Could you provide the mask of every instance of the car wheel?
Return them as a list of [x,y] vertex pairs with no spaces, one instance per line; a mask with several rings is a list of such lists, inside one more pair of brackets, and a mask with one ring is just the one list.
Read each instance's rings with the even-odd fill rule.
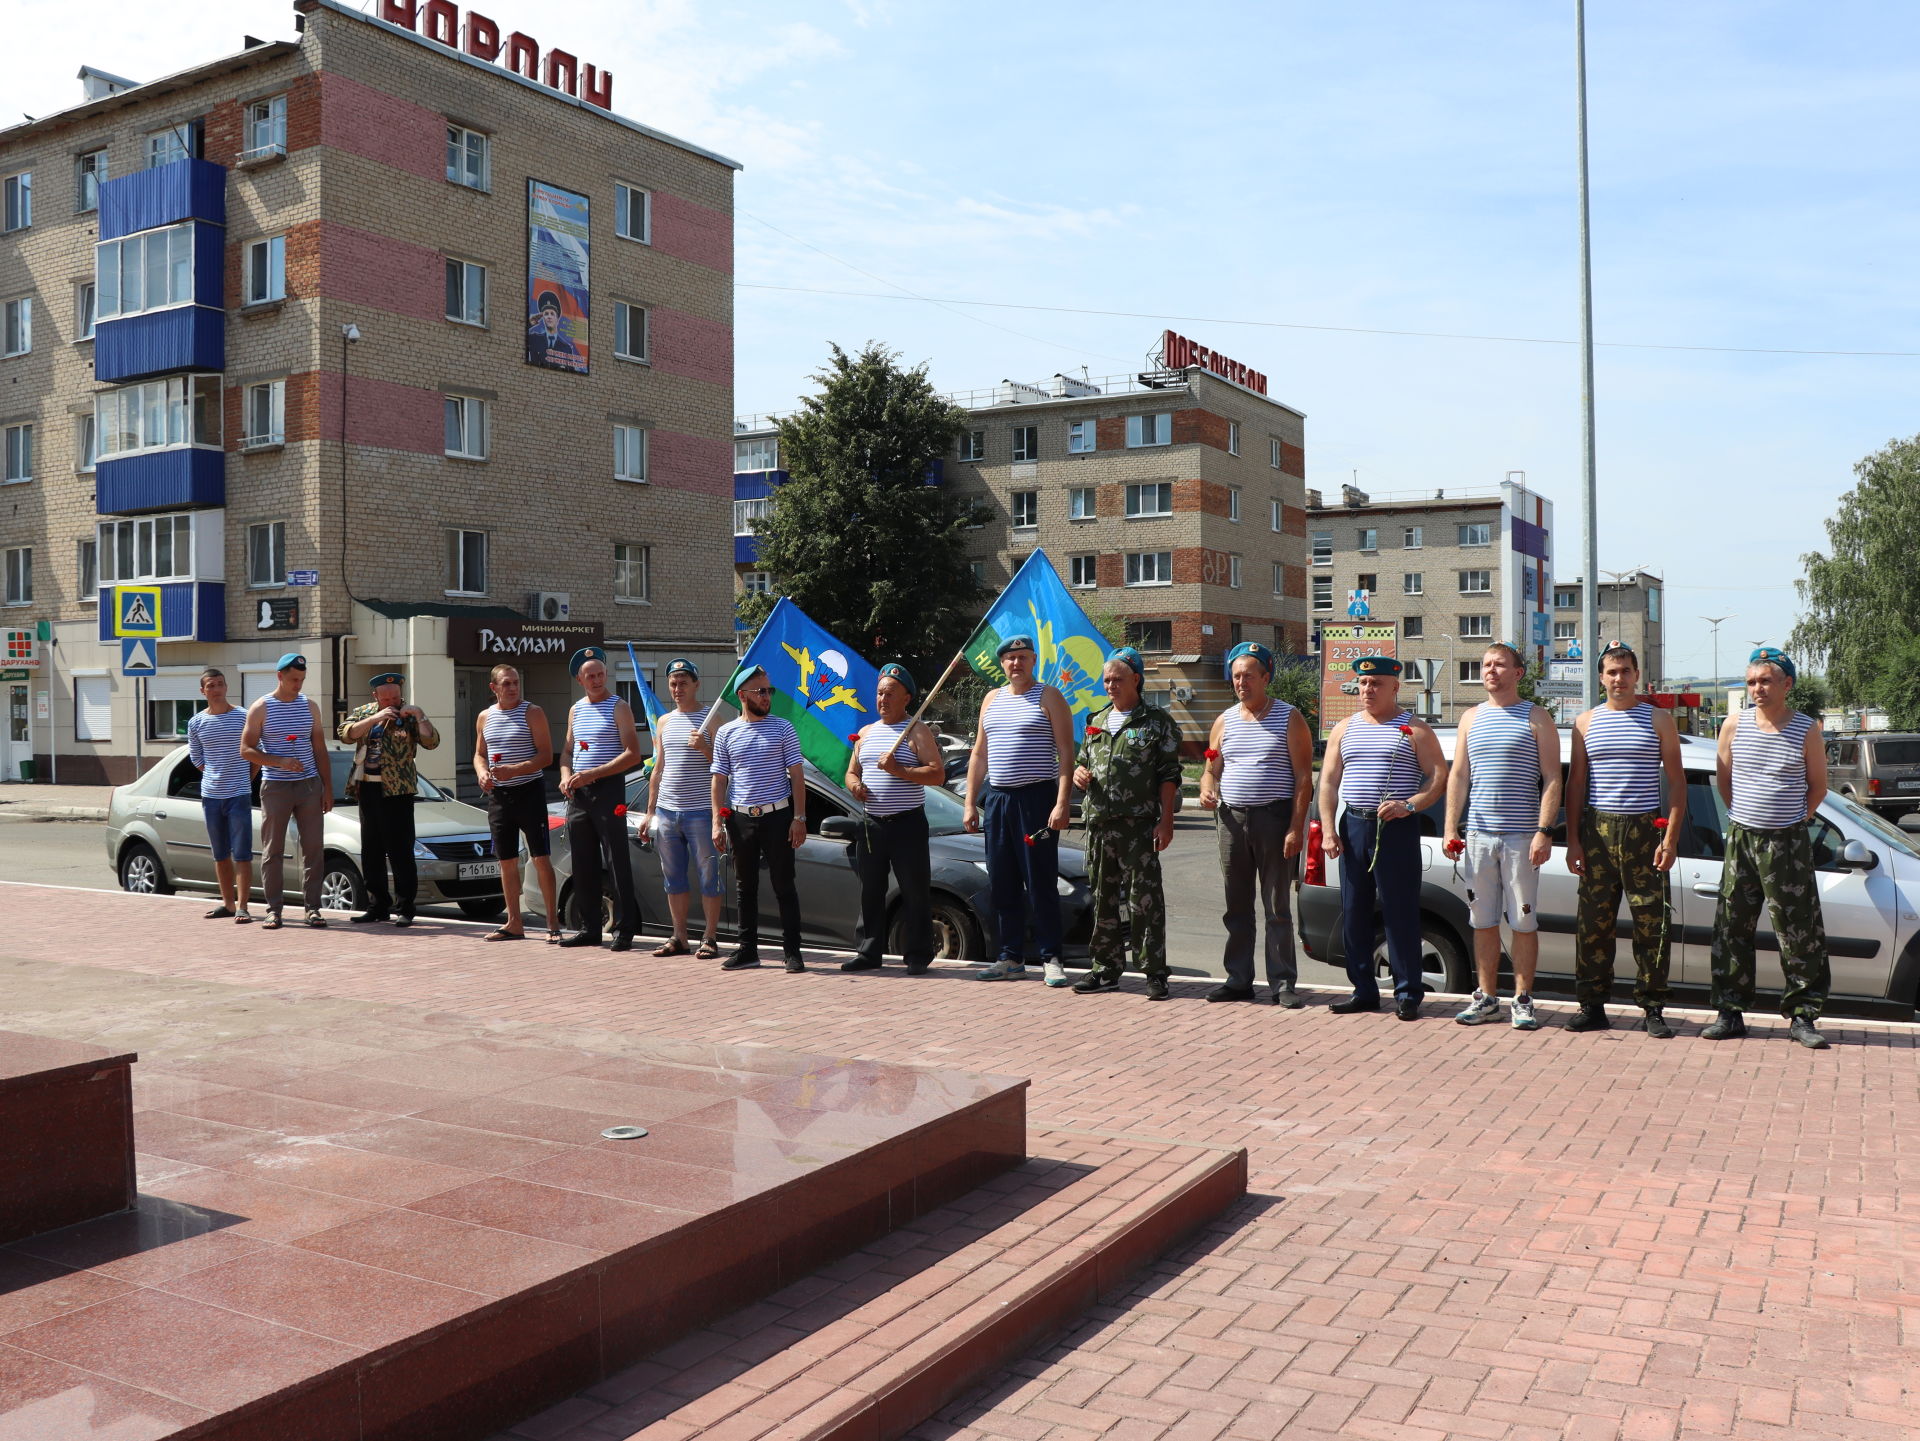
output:
[[[984,960],[984,943],[979,925],[965,904],[952,897],[936,893],[931,898],[930,910],[934,958],[942,960]],[[904,930],[896,915],[889,941],[889,950],[895,954],[903,953],[905,939]]]
[[360,911],[365,907],[365,890],[360,872],[350,861],[338,855],[328,855],[325,859],[320,889],[320,904],[323,910]]
[[[1428,992],[1465,993],[1473,989],[1462,945],[1448,928],[1436,921],[1422,917],[1420,943],[1420,967],[1423,985]],[[1384,980],[1390,977],[1386,945],[1384,939],[1375,943],[1375,973]]]
[[573,885],[569,882],[563,889],[559,898],[559,908],[562,914],[568,918],[569,928],[576,930],[596,929],[603,935],[610,934],[614,931],[616,915],[613,897],[602,893],[600,909],[601,913],[598,927],[588,927],[577,900]]
[[142,841],[132,841],[123,848],[119,861],[119,880],[123,890],[133,893],[163,895],[172,894],[176,888],[168,881],[158,855]]
[[483,921],[497,919],[505,914],[506,907],[504,897],[493,898],[481,897],[482,898],[461,899],[457,903],[462,913],[470,919]]

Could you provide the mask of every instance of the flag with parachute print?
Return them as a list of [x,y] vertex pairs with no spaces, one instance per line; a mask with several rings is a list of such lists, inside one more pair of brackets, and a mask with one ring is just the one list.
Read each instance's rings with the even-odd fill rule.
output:
[[1109,644],[1068,590],[1042,549],[1034,550],[987,612],[984,620],[964,649],[971,669],[998,686],[1007,680],[995,652],[1008,636],[1023,634],[1032,637],[1038,656],[1036,679],[1060,689],[1073,713],[1074,730],[1077,735],[1091,713],[1109,704],[1100,681]]
[[781,597],[760,628],[724,687],[720,699],[738,708],[737,686],[744,677],[764,668],[773,689],[771,712],[794,724],[805,758],[835,782],[845,773],[852,751],[854,734],[873,718],[878,671],[858,653],[818,625],[787,597]]

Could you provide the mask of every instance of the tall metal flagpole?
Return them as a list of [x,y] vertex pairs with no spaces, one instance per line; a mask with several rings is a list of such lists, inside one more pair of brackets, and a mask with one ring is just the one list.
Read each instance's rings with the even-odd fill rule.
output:
[[1594,405],[1594,355],[1592,321],[1591,241],[1590,237],[1584,0],[1574,0],[1576,39],[1576,84],[1581,311],[1580,315],[1582,386],[1584,572],[1582,624],[1588,659],[1582,678],[1583,707],[1592,708],[1600,701],[1596,659],[1598,626],[1597,495]]

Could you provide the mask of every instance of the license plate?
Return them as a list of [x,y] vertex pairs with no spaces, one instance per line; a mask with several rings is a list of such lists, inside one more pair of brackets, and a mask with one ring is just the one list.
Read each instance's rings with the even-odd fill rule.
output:
[[1900,790],[1920,790],[1920,777],[1903,779],[1896,782],[1896,788]]
[[457,866],[457,877],[462,880],[492,878],[497,878],[501,875],[500,863],[497,859],[479,862],[461,863]]

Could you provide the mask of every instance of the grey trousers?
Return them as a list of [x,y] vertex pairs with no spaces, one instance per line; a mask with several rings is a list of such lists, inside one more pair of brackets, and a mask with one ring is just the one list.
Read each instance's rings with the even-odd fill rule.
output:
[[283,877],[289,819],[297,825],[302,859],[304,906],[314,912],[320,908],[324,856],[323,837],[322,781],[317,777],[294,781],[262,781],[261,801],[265,847],[262,880],[268,911],[279,913],[284,905]]
[[1254,908],[1256,881],[1265,922],[1265,973],[1268,984],[1274,987],[1296,983],[1298,974],[1294,927],[1291,912],[1291,893],[1299,862],[1284,855],[1284,843],[1292,816],[1293,800],[1285,799],[1257,807],[1239,808],[1221,805],[1215,815],[1226,902],[1223,923],[1227,934],[1223,957],[1227,984],[1238,990],[1251,991],[1255,981],[1253,963],[1256,927]]

